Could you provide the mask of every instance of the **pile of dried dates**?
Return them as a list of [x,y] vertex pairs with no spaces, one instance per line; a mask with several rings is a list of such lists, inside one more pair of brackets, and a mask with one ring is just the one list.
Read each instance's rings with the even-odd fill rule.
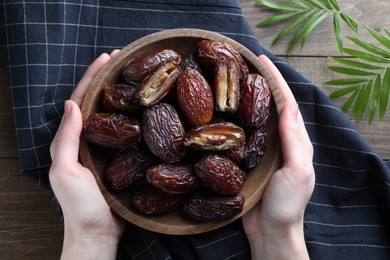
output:
[[131,59],[122,67],[121,82],[104,87],[102,91],[102,102],[105,112],[92,114],[84,123],[84,136],[91,142],[104,147],[118,150],[106,171],[106,178],[113,190],[120,190],[130,187],[136,191],[131,199],[131,205],[144,214],[162,214],[180,209],[191,218],[201,220],[217,220],[236,215],[242,211],[245,199],[241,192],[245,178],[245,171],[256,166],[265,152],[266,136],[266,126],[271,100],[270,90],[264,78],[258,74],[249,73],[248,67],[240,54],[228,44],[207,40],[198,42],[196,52],[182,59],[181,55],[170,49],[152,51]]

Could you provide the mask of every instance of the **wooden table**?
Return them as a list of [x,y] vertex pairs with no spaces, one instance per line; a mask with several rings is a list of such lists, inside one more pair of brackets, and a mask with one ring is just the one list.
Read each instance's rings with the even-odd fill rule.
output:
[[[5,51],[0,48],[0,171],[0,259],[59,259],[62,245],[63,227],[58,218],[48,194],[19,172],[19,164],[11,99],[7,84],[4,60]],[[286,61],[316,84],[325,92],[329,94],[333,89],[322,86],[323,82],[339,76],[329,72],[325,67],[331,63],[327,57],[340,55],[336,50],[335,40],[332,33],[331,20],[329,19],[326,24],[322,24],[314,31],[304,47],[303,51],[297,50],[290,56],[286,56],[286,49],[288,38],[276,46],[271,48],[271,42],[281,28],[281,24],[265,28],[255,28],[256,23],[270,16],[272,12],[256,5],[254,0],[238,0],[256,36],[261,44]],[[373,0],[369,2],[361,0],[345,0],[339,2],[342,9],[361,23],[366,23],[374,28],[379,29],[383,26],[390,29],[390,19],[385,18],[390,10],[390,3],[386,0]],[[390,128],[390,115],[386,115],[383,122],[376,121],[369,127],[366,116],[358,122],[353,120],[354,125],[368,143],[373,146],[383,159],[390,159],[390,147],[387,142]],[[362,29],[362,36],[370,40],[368,33]],[[345,29],[346,34],[352,34],[351,30]],[[341,105],[340,100],[336,104]]]

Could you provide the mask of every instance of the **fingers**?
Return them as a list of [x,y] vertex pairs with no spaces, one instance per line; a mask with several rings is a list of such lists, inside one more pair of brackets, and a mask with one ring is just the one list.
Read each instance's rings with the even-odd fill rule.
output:
[[119,52],[119,50],[114,50],[110,54],[104,53],[99,56],[89,67],[86,71],[82,78],[75,89],[70,98],[72,100],[77,103],[79,107],[81,104],[84,98],[86,92],[88,88],[92,81],[103,66],[106,62],[108,62],[113,56]]
[[292,92],[291,91],[287,83],[279,71],[273,63],[267,56],[263,55],[259,56],[259,58],[261,61],[267,68],[275,81],[282,96],[283,100],[286,104],[292,102],[296,102]]
[[82,118],[80,110],[77,104],[73,100],[69,100],[65,102],[64,111],[64,115],[59,128],[53,141],[50,148],[50,152],[53,163],[57,163],[59,162],[65,164],[79,161],[78,160],[79,144],[79,140],[82,127]]
[[121,50],[118,49],[116,49],[112,51],[109,56],[112,58],[114,56]]
[[80,107],[88,88],[92,81],[103,66],[112,57],[117,54],[120,50],[113,50],[110,54],[104,53],[99,56],[88,68],[68,101],[65,102],[64,109],[64,114],[59,128],[50,148],[50,152],[53,163],[55,160],[60,161],[77,161],[78,157],[78,151],[79,141],[82,125],[82,119],[79,107]]
[[282,96],[285,106],[280,116],[279,125],[279,131],[281,142],[284,160],[287,165],[291,163],[296,164],[304,163],[308,160],[311,162],[313,152],[309,137],[305,128],[304,122],[298,108],[298,105],[287,83],[279,71],[269,58],[263,55],[262,54],[259,58],[267,68],[274,79]]
[[300,128],[305,127],[300,123],[299,116],[298,104],[294,103],[290,103],[285,106],[280,116],[279,123],[279,132],[284,161],[286,166],[298,166],[305,162],[304,161],[308,159],[306,148],[303,148],[307,145],[308,141],[301,133],[302,132]]

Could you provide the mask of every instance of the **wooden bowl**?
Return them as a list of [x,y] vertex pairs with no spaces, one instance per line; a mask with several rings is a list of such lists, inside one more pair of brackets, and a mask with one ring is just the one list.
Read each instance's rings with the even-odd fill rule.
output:
[[130,59],[138,55],[157,49],[170,48],[176,51],[184,57],[194,52],[199,41],[206,39],[227,43],[233,46],[243,57],[249,68],[250,72],[260,73],[268,82],[271,88],[273,100],[267,125],[267,149],[262,161],[248,173],[242,192],[245,197],[245,204],[242,213],[236,216],[220,221],[201,222],[190,219],[179,212],[156,216],[144,216],[130,206],[131,188],[119,192],[111,189],[105,179],[104,172],[113,155],[111,152],[91,144],[82,137],[80,145],[80,153],[81,163],[92,171],[104,197],[111,209],[128,221],[143,228],[160,233],[180,235],[201,233],[221,227],[239,218],[254,206],[261,198],[267,184],[272,175],[281,165],[282,159],[277,126],[279,112],[282,108],[283,103],[274,81],[260,60],[245,47],[231,39],[213,32],[195,29],[173,29],[151,34],[128,45],[112,58],[101,70],[93,81],[87,92],[81,109],[84,121],[92,113],[102,111],[100,92],[103,87],[119,81],[121,67]]

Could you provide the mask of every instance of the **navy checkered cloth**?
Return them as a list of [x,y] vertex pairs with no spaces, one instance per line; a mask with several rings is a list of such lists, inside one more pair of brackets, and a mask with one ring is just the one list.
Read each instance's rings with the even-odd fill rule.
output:
[[[0,2],[0,40],[6,51],[6,61],[15,119],[22,173],[34,179],[44,188],[50,190],[47,170],[50,165],[49,147],[60,122],[64,102],[70,95],[90,63],[103,52],[110,52],[148,34],[166,29],[183,27],[206,29],[226,35],[243,44],[257,55],[266,54],[273,60],[288,82],[297,100],[314,148],[314,165],[316,176],[315,190],[305,212],[304,229],[306,242],[311,259],[390,259],[390,171],[378,155],[362,139],[342,112],[315,86],[287,64],[260,46],[237,3],[232,0],[182,0],[112,1],[108,0],[18,1],[4,1]],[[248,242],[239,220],[229,225],[208,233],[190,236],[172,236],[159,234],[142,229],[129,223],[121,242],[117,259],[250,259],[250,252]]]

